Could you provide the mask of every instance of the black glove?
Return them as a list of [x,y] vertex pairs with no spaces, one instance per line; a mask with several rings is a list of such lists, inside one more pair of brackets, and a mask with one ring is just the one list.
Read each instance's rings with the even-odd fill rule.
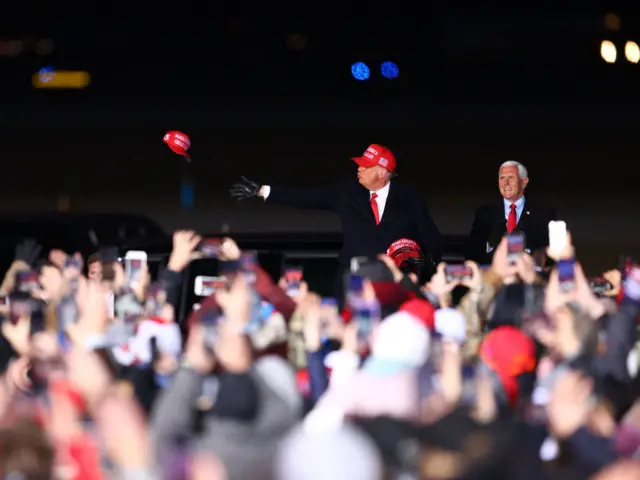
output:
[[502,239],[502,238],[506,233],[506,221],[501,221],[496,223],[493,227],[488,239],[488,243],[491,248],[496,248]]
[[34,239],[27,239],[21,243],[16,246],[14,260],[17,261],[22,261],[26,263],[32,267],[40,255],[42,248]]
[[254,182],[242,176],[240,182],[233,184],[229,191],[233,199],[238,200],[238,201],[243,200],[257,196],[261,186]]

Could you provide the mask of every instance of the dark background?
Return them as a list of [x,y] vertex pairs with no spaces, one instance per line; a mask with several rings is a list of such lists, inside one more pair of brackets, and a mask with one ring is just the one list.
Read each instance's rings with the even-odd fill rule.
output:
[[[624,60],[624,42],[640,40],[640,17],[633,1],[554,4],[550,6],[467,7],[463,2],[331,2],[312,4],[300,2],[110,2],[103,4],[22,0],[0,5],[0,140],[3,171],[1,210],[56,209],[62,196],[70,200],[71,210],[124,210],[151,214],[169,228],[186,223],[204,228],[227,224],[233,229],[263,230],[338,229],[332,217],[250,205],[232,206],[225,189],[242,174],[266,183],[323,184],[354,171],[349,157],[360,154],[372,142],[385,144],[398,156],[400,179],[422,190],[439,225],[445,233],[467,233],[475,206],[495,196],[497,167],[505,160],[518,159],[530,169],[530,194],[555,205],[587,248],[631,249],[640,238],[635,219],[638,203],[636,170],[640,66]],[[198,208],[187,213],[179,209],[178,190],[187,166],[162,143],[163,133],[174,128],[190,135]],[[47,65],[59,70],[87,70],[93,78],[90,87],[79,91],[37,90],[31,86],[31,76]],[[612,40],[618,48],[618,62],[609,66],[600,57],[600,41]],[[368,81],[353,80],[349,68],[356,60],[368,63],[373,74]],[[380,77],[379,64],[388,59],[398,63],[401,77],[392,81]],[[607,13],[617,14],[619,24],[604,21]]]

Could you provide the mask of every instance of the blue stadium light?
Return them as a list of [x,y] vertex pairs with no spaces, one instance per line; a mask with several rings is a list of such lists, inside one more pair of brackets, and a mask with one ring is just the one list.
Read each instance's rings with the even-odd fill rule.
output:
[[370,75],[370,69],[365,63],[361,62],[356,62],[351,67],[351,71],[354,78],[361,81],[369,79]]
[[50,66],[48,66],[40,69],[39,74],[39,78],[41,83],[46,83],[50,82],[53,78],[55,74],[55,68]]
[[390,61],[386,61],[381,64],[381,73],[385,78],[390,79],[396,79],[399,75],[399,71],[398,67],[395,63]]

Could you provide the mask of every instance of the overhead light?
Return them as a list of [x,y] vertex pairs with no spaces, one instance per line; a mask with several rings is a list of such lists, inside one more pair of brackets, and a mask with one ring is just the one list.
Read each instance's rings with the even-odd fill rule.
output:
[[353,77],[357,80],[363,81],[369,79],[370,75],[370,69],[365,63],[361,62],[356,62],[351,67],[351,72]]
[[617,50],[615,46],[611,41],[606,40],[601,42],[600,53],[603,60],[608,63],[615,63],[617,58]]
[[381,64],[381,72],[382,76],[388,79],[394,79],[398,77],[399,71],[398,67],[395,63],[390,61],[386,61]]
[[32,85],[38,89],[81,89],[85,88],[90,84],[91,78],[89,73],[84,71],[56,70],[49,68],[45,68],[36,73],[32,77]]
[[637,43],[631,41],[627,41],[625,45],[625,56],[627,60],[631,63],[637,64],[640,60],[640,49]]

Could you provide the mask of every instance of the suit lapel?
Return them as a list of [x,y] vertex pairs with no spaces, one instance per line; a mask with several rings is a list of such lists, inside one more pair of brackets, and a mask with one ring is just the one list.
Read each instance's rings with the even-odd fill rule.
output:
[[505,209],[504,202],[501,198],[500,204],[496,204],[494,216],[496,222],[503,221],[505,222],[505,232],[506,230],[506,222]]
[[530,213],[528,201],[527,201],[525,197],[525,201],[521,215],[518,221],[517,228],[520,230],[525,231],[529,222]]
[[371,207],[370,200],[370,195],[369,191],[362,186],[358,185],[356,194],[354,200],[353,198],[354,205],[365,217],[375,224],[375,218]]

